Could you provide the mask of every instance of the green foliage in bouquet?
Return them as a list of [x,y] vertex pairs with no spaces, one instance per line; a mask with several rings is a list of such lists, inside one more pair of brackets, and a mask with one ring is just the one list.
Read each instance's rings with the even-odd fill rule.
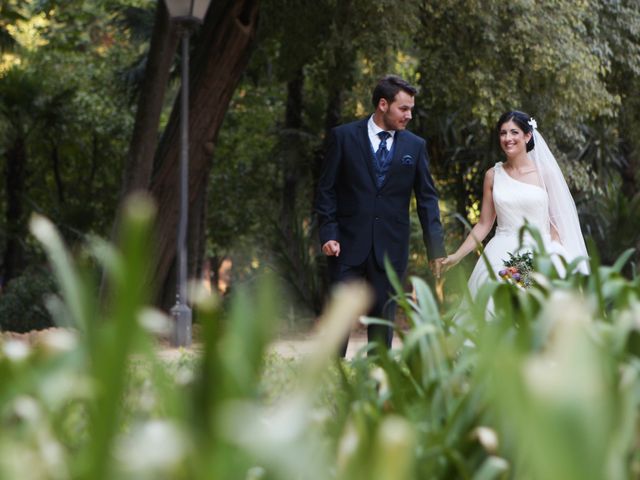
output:
[[531,280],[530,275],[533,270],[533,259],[532,252],[526,251],[514,255],[508,251],[509,259],[503,261],[505,268],[499,271],[498,273],[500,277],[509,283],[522,288],[529,288],[531,285]]

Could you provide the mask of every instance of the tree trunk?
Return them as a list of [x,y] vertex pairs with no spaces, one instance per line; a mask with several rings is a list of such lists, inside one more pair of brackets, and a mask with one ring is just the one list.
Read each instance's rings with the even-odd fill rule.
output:
[[274,155],[280,159],[280,166],[283,176],[280,217],[278,226],[279,230],[273,247],[279,260],[279,268],[283,276],[289,283],[299,300],[317,315],[320,311],[322,302],[317,281],[320,275],[310,254],[310,245],[316,246],[317,242],[315,238],[304,238],[305,232],[300,215],[296,205],[300,183],[304,175],[309,176],[312,165],[306,165],[310,157],[305,148],[302,134],[303,120],[303,97],[304,75],[303,69],[299,68],[287,85],[287,98],[284,129],[281,131],[280,140]]
[[60,171],[60,158],[59,154],[58,145],[52,144],[51,156],[52,166],[57,193],[58,201],[61,205],[65,203],[64,185],[62,179]]
[[[197,197],[190,201],[189,210],[189,223],[190,227],[188,239],[187,250],[189,252],[187,269],[191,278],[202,279],[202,273],[205,257],[204,255],[206,247],[206,214],[208,183],[210,168],[207,168],[207,171],[200,176],[199,184],[195,189],[198,193]],[[167,278],[162,284],[162,290],[159,295],[160,304],[166,308],[171,307],[175,302],[176,298],[177,280],[175,266],[175,261],[167,274]]]
[[[322,147],[315,154],[311,172],[312,196],[311,202],[313,211],[317,194],[318,185],[325,154],[327,150],[331,130],[339,124],[341,120],[345,92],[353,85],[353,75],[356,58],[355,50],[345,46],[335,50],[333,54],[335,61],[334,65],[328,70],[326,79],[327,83],[327,100],[324,125],[325,132]],[[313,306],[315,313],[319,314],[325,303],[329,292],[330,284],[326,261],[322,260],[318,263],[316,291],[314,295]],[[312,229],[316,236],[311,244],[315,257],[325,259],[320,250],[320,245],[317,237],[317,229]],[[313,215],[314,223],[318,219]]]
[[[236,0],[212,4],[198,38],[199,45],[191,63],[189,110],[189,204],[192,208],[204,191],[212,161],[213,147],[234,91],[248,62],[251,44],[256,30],[259,0]],[[179,97],[175,103],[168,123],[156,153],[154,173],[150,189],[157,202],[160,214],[157,221],[156,242],[156,253],[157,263],[154,267],[153,278],[156,285],[163,286],[162,291],[166,292],[175,289],[175,279],[168,274],[175,260],[176,246],[176,235],[179,212],[179,194],[178,181],[180,141],[179,123],[180,119]],[[191,228],[189,235],[193,235],[193,227],[203,212],[190,208],[189,221]],[[173,302],[173,296],[157,300],[165,307],[169,307]],[[201,252],[189,251],[190,258],[201,258]],[[189,274],[195,273],[192,267]]]
[[191,208],[192,212],[190,218],[193,226],[190,238],[189,251],[193,253],[190,257],[191,263],[189,267],[189,271],[193,272],[193,276],[198,279],[202,278],[202,270],[205,257],[207,225],[206,226],[207,212],[208,184],[210,169],[209,167],[202,177],[203,186],[197,189],[199,194],[192,204]]
[[151,179],[154,156],[158,140],[158,128],[171,67],[176,53],[178,42],[178,37],[174,23],[170,19],[164,1],[158,2],[143,82],[141,87],[135,121],[124,172],[122,188],[122,199],[135,190],[148,190]]
[[631,199],[640,191],[638,183],[640,178],[640,155],[638,151],[631,148],[625,149],[623,145],[623,153],[626,163],[621,172],[622,180],[622,191],[627,198]]
[[3,259],[3,276],[2,283],[5,284],[13,278],[18,276],[24,266],[24,251],[23,240],[27,236],[24,216],[23,197],[26,184],[26,146],[23,138],[17,138],[6,153],[6,174],[5,178],[7,239]]
[[278,149],[282,159],[281,166],[284,177],[281,201],[280,227],[284,236],[285,246],[291,255],[294,249],[293,224],[296,220],[295,207],[300,176],[300,160],[306,155],[301,150],[301,143],[300,132],[302,125],[302,118],[303,102],[302,98],[304,79],[303,70],[299,69],[292,80],[287,83],[287,99],[284,130],[281,135]]
[[330,131],[341,122],[344,94],[353,84],[354,72],[356,57],[356,51],[345,45],[344,47],[336,48],[333,53],[334,63],[332,67],[328,70],[326,79],[327,83],[327,102],[324,125],[325,130],[323,146],[321,151],[317,152],[312,172],[313,198],[314,203],[317,193],[317,188],[325,153],[327,149]]
[[[134,126],[124,167],[119,202],[112,228],[112,238],[117,237],[122,208],[127,197],[132,193],[139,190],[147,191],[150,186],[158,137],[158,131],[160,119],[164,103],[164,98],[170,74],[170,68],[174,60],[178,43],[177,27],[170,19],[164,0],[158,0],[156,9],[153,29],[146,61],[145,71],[140,91]],[[103,277],[101,285],[101,297],[106,294],[106,278]],[[93,167],[91,178],[96,171]],[[94,168],[97,155],[94,155]]]

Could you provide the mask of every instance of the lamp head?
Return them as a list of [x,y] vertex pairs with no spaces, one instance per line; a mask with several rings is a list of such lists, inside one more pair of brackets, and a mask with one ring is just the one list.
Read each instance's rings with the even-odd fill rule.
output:
[[202,23],[210,4],[211,0],[165,0],[165,3],[169,12],[170,18],[181,23],[195,23],[197,24]]

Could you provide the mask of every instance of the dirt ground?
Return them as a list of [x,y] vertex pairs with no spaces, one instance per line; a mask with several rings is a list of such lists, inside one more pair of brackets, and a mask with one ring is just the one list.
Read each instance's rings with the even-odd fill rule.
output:
[[[276,340],[271,347],[273,351],[284,357],[300,357],[309,353],[313,347],[313,335],[304,335],[306,336],[288,337],[284,337]],[[360,330],[352,332],[349,340],[346,357],[353,358],[358,351],[367,344],[367,339],[366,332]],[[400,342],[396,335],[393,342],[392,348],[399,348]]]
[[[284,334],[279,336],[271,345],[270,350],[286,358],[296,358],[305,356],[312,351],[314,340],[314,334],[310,333],[297,333],[295,334]],[[49,329],[41,330],[24,333],[6,332],[0,332],[0,339],[6,340],[11,339],[22,341],[30,345],[36,345],[46,335],[56,331],[55,327]],[[358,350],[367,344],[366,330],[359,328],[351,332],[346,358],[353,358]],[[173,347],[166,341],[161,341],[159,344],[161,348],[160,353],[161,356],[168,359],[177,358],[185,352],[185,348],[177,348]],[[188,351],[198,352],[200,346],[196,339],[192,346],[186,350]],[[396,335],[393,342],[393,348],[400,347],[400,341]]]
[[[314,335],[310,333],[304,334],[287,334],[279,336],[271,345],[269,350],[285,358],[299,358],[303,357],[311,352],[314,346]],[[367,344],[367,338],[365,330],[354,330],[350,336],[346,356],[348,359],[353,358],[360,349]],[[160,355],[164,358],[178,358],[184,351],[184,349],[178,348],[174,348],[168,345],[164,345]],[[402,344],[396,335],[393,341],[392,348],[399,348]],[[188,350],[197,351],[199,347],[197,342]]]

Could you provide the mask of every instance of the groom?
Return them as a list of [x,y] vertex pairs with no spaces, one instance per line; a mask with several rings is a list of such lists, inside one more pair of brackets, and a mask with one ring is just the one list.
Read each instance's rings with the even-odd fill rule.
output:
[[[322,250],[328,257],[329,271],[333,283],[359,278],[366,280],[374,290],[375,302],[368,315],[393,321],[396,304],[388,298],[393,291],[384,269],[384,257],[388,257],[396,273],[402,278],[406,270],[408,258],[410,226],[409,210],[412,190],[415,194],[418,214],[422,228],[424,241],[434,274],[438,278],[445,253],[437,193],[428,168],[428,159],[425,140],[405,130],[412,117],[416,89],[398,76],[390,75],[381,79],[373,90],[372,99],[375,112],[370,117],[337,127],[332,130],[319,182],[316,209],[318,217]],[[376,342],[390,348],[394,331],[389,326],[369,325],[367,331],[369,342]],[[345,341],[340,355],[345,356],[347,345]]]

